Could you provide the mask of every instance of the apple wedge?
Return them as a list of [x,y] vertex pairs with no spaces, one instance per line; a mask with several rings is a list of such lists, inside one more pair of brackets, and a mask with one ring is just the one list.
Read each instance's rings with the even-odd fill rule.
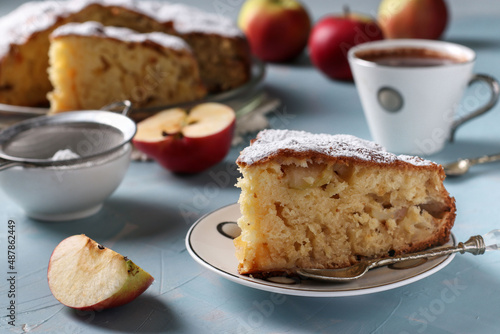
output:
[[63,304],[74,309],[87,310],[100,310],[125,304],[133,300],[144,292],[152,283],[154,279],[151,275],[137,266],[130,260],[114,251],[103,246],[83,234],[69,237],[65,239],[54,249],[49,262],[47,277],[50,290],[56,299]]
[[219,103],[202,103],[188,111],[178,108],[164,110],[138,123],[136,135],[133,139],[133,143],[136,148],[155,160],[166,169],[178,173],[198,173],[211,167],[224,159],[230,149],[236,122],[235,114],[232,108]]

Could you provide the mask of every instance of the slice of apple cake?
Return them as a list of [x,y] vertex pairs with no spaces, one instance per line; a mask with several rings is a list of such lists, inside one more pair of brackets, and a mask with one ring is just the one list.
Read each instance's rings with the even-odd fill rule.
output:
[[443,185],[445,175],[441,166],[422,158],[389,153],[377,144],[348,135],[313,134],[299,131],[279,130],[264,130],[241,153],[237,161],[243,177],[238,180],[237,187],[241,188],[240,203],[242,217],[237,221],[243,233],[235,240],[236,254],[239,261],[239,273],[244,274],[262,275],[279,272],[293,273],[297,268],[338,268],[352,265],[364,258],[382,257],[421,250],[446,243],[449,239],[455,216],[455,202]]
[[190,48],[181,38],[157,32],[141,33],[125,28],[105,26],[97,22],[89,21],[82,23],[70,23],[57,28],[51,35],[49,78],[54,88],[48,95],[52,113],[71,110],[98,109],[110,103],[127,99],[132,101],[136,108],[167,105],[200,99],[205,96],[206,90],[201,80],[198,65]]

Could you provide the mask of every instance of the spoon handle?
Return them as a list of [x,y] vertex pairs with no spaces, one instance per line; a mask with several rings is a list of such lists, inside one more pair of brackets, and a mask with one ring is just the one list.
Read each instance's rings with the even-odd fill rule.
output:
[[492,162],[500,160],[500,154],[497,154],[493,155],[487,155],[480,157],[472,159],[469,159],[469,163],[472,165],[480,164],[485,163]]
[[451,246],[441,247],[420,252],[402,255],[388,258],[376,259],[369,261],[369,269],[392,264],[408,260],[413,260],[446,255],[459,252],[463,254],[466,252],[476,255],[484,254],[486,248],[483,237],[479,235],[470,237],[466,242],[461,242],[456,246]]

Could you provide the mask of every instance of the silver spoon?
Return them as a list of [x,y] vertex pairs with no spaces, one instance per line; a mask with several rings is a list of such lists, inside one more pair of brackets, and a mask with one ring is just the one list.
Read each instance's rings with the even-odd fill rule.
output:
[[454,162],[443,164],[444,172],[445,170],[446,175],[451,176],[459,176],[464,174],[473,166],[477,164],[481,164],[500,160],[500,154],[493,155],[488,155],[477,158],[465,159],[460,159]]
[[458,252],[462,254],[466,252],[476,255],[484,254],[485,251],[496,250],[500,247],[500,229],[490,231],[490,232],[483,236],[471,236],[467,242],[461,242],[456,246],[452,246],[440,247],[420,252],[398,256],[394,257],[368,260],[364,260],[352,266],[338,269],[300,269],[296,272],[302,276],[313,279],[332,282],[346,282],[359,279],[371,269],[410,260],[414,260],[447,255]]

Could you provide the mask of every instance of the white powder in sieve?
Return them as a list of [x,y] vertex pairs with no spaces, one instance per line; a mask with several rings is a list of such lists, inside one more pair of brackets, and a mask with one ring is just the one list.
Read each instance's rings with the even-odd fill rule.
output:
[[70,149],[62,149],[58,151],[51,157],[52,162],[53,161],[59,161],[73,159],[80,158],[80,156],[76,153],[74,152]]

